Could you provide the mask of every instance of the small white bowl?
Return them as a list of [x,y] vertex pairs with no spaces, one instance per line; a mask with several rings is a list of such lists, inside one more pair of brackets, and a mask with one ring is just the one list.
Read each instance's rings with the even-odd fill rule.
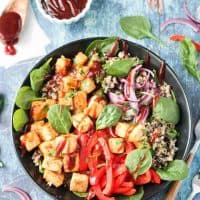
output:
[[41,0],[35,0],[36,2],[37,7],[38,9],[42,14],[45,18],[54,23],[65,24],[70,24],[74,22],[76,22],[80,19],[84,17],[86,13],[90,8],[92,1],[93,0],[87,0],[86,6],[85,7],[79,14],[74,17],[72,17],[68,19],[60,19],[53,17],[46,13],[44,9],[42,7]]

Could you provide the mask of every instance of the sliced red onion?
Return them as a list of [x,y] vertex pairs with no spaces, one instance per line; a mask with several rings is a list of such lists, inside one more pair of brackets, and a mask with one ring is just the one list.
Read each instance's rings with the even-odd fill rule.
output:
[[145,68],[141,68],[140,71],[144,71],[150,74],[151,74],[152,78],[153,77],[156,75],[149,69]]
[[114,93],[110,92],[109,91],[108,95],[111,103],[119,105],[117,104],[124,104],[125,103],[125,99],[123,95],[122,94],[118,95]]
[[167,26],[171,24],[178,23],[190,26],[193,30],[194,31],[198,33],[200,33],[200,26],[199,26],[195,23],[192,21],[188,19],[180,18],[172,18],[174,19],[170,19],[161,24],[161,31],[163,31],[166,27]]
[[189,19],[195,23],[199,24],[200,26],[200,20],[198,20],[192,16],[188,9],[187,8],[187,0],[183,1],[183,10],[186,15]]
[[113,137],[117,137],[114,132],[112,127],[110,127],[109,130],[109,134]]
[[11,186],[6,186],[1,190],[4,192],[13,192],[17,194],[21,199],[22,200],[31,200],[31,197],[23,190],[19,188]]
[[149,107],[145,106],[146,107],[142,107],[138,115],[138,117],[137,115],[135,119],[136,123],[145,123],[147,119],[149,114],[149,109],[150,111]]

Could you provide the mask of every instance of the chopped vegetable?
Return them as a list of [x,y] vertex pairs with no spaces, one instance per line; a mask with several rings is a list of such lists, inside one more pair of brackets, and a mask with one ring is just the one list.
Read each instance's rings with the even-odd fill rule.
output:
[[19,109],[15,111],[13,117],[13,125],[15,130],[18,131],[22,131],[25,125],[29,120],[28,116],[24,110],[23,109]]

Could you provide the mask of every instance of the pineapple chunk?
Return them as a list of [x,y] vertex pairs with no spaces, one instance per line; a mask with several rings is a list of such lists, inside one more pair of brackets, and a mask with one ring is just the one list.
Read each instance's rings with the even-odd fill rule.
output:
[[67,74],[67,70],[71,67],[72,63],[71,59],[67,58],[64,57],[64,56],[60,56],[62,57],[58,58],[55,65],[56,73],[61,75],[64,76]]
[[129,131],[130,127],[130,125],[128,123],[124,122],[118,122],[115,128],[115,134],[120,137],[125,138],[127,135]]
[[41,153],[45,156],[48,156],[53,155],[51,156],[55,155],[55,141],[44,141],[46,142],[42,142],[39,146],[39,149]]
[[48,184],[49,185],[55,185],[53,186],[58,187],[62,185],[64,181],[64,174],[55,172],[45,169],[44,172],[43,177],[46,181]]
[[119,154],[123,153],[125,148],[124,142],[123,138],[110,138],[108,142],[109,143],[109,147],[112,153]]
[[42,167],[45,169],[59,173],[63,172],[62,171],[62,168],[63,164],[62,159],[53,157],[51,156],[45,156],[43,161],[42,163]]
[[80,67],[85,66],[83,65],[87,62],[88,58],[86,55],[81,52],[80,52],[75,56],[74,60],[74,64],[76,67]]
[[27,151],[31,151],[38,146],[41,142],[39,137],[36,132],[30,131],[31,132],[26,133],[20,137],[20,139],[22,146],[24,146],[25,147]]
[[70,191],[77,192],[86,192],[88,187],[89,179],[89,178],[86,174],[74,173],[73,173],[70,184]]
[[87,93],[88,94],[95,90],[96,86],[94,80],[90,78],[86,78],[86,79],[82,81],[81,86],[81,90]]
[[78,91],[74,97],[73,102],[74,107],[76,111],[80,112],[84,110],[87,106],[87,94],[83,91]]
[[63,161],[64,172],[72,172],[79,171],[79,154],[77,153],[73,153],[75,154],[68,154],[64,156]]
[[58,136],[58,134],[52,127],[50,123],[45,123],[41,128],[39,132],[38,133],[42,141],[48,141],[52,140]]

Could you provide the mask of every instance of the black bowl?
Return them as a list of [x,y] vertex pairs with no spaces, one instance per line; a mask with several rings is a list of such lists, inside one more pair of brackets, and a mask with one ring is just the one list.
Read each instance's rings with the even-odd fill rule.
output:
[[[181,134],[177,142],[177,145],[179,149],[176,154],[176,159],[186,159],[189,151],[192,138],[191,115],[187,99],[183,89],[174,72],[167,64],[167,68],[165,77],[165,81],[173,87],[179,105],[181,109],[181,119],[177,127],[177,128]],[[32,153],[27,153],[22,156],[19,140],[20,134],[15,132],[13,128],[13,139],[16,150],[17,155],[20,161],[25,169],[35,182],[45,191],[58,199],[68,200],[79,199],[64,187],[57,188],[49,187],[43,179],[41,174],[39,173],[38,168],[34,166],[31,157]],[[99,38],[89,38],[72,42],[61,47],[55,50],[47,55],[36,64],[33,68],[37,68],[43,64],[48,58],[53,57],[53,62],[55,62],[57,58],[63,55],[67,57],[73,57],[77,52],[85,50],[89,43],[95,39],[101,39]],[[129,51],[132,55],[137,56],[141,59],[145,60],[145,58],[149,53],[150,59],[150,64],[153,69],[158,69],[160,65],[163,60],[158,56],[149,50],[140,45],[127,41],[129,47]],[[148,199],[149,198],[157,193],[162,192],[169,184],[169,182],[164,182],[160,185],[150,184],[146,185],[144,189],[145,190],[144,199]],[[29,78],[28,74],[22,85],[30,85]],[[14,105],[13,112],[18,108]]]

